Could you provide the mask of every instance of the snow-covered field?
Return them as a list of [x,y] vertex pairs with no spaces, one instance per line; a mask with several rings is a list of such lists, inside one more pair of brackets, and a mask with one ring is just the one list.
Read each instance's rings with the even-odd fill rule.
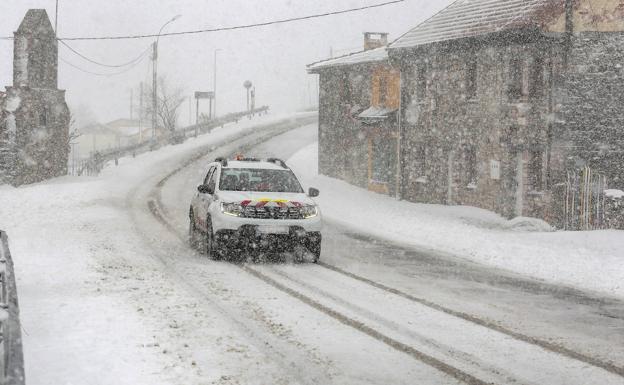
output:
[[473,261],[527,276],[550,283],[561,284],[622,298],[624,294],[624,231],[611,230],[607,231],[577,232],[526,231],[527,227],[532,230],[550,230],[538,221],[522,220],[509,221],[491,212],[473,207],[414,204],[364,190],[335,179],[317,175],[317,143],[300,150],[288,162],[303,180],[306,187],[313,186],[321,189],[321,196],[317,198],[325,218],[363,233],[419,248],[433,254],[443,254]]

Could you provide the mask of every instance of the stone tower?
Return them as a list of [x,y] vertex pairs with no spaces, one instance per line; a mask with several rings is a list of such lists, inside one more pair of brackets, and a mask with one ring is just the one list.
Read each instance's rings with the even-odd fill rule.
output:
[[30,9],[14,35],[13,87],[29,87],[33,89],[57,89],[58,45],[53,28],[48,18],[46,11],[42,9]]
[[0,183],[10,183],[16,185],[36,182],[66,174],[69,151],[69,125],[70,115],[65,100],[65,91],[58,89],[58,45],[55,34],[46,11],[42,9],[30,9],[14,35],[14,44],[13,87],[6,87],[6,93],[0,96]]

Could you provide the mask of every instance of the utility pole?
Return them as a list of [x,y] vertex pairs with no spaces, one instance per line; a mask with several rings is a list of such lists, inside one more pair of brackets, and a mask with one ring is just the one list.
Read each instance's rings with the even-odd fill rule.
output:
[[214,66],[213,70],[214,70],[213,76],[213,80],[214,104],[214,117],[216,120],[217,112],[217,52],[222,50],[220,49],[215,49],[214,52]]
[[143,82],[140,82],[140,94],[139,121],[139,143],[142,143],[143,130],[142,126],[143,120],[143,113],[144,109],[143,104]]
[[153,145],[155,141],[157,120],[157,42],[153,42],[153,51],[152,60],[153,68],[152,91],[152,133],[151,140]]
[[55,25],[54,29],[55,33],[55,37],[58,37],[58,0],[56,0],[55,13]]
[[192,100],[193,96],[192,95],[188,97],[189,103],[189,110],[188,121],[188,125],[191,126],[192,124]]
[[174,21],[178,19],[181,15],[177,15],[171,19],[164,24],[160,29],[157,35],[157,39],[153,44],[153,54],[152,58],[153,62],[153,75],[152,88],[153,86],[152,95],[152,146],[154,143],[156,134],[157,118],[157,87],[158,89],[157,80],[157,70],[158,48],[158,44],[160,36],[164,28],[169,24]]

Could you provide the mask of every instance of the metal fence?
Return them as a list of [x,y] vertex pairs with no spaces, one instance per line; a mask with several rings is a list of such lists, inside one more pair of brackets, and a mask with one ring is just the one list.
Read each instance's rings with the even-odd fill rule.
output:
[[24,365],[21,332],[21,327],[19,317],[19,310],[13,264],[8,245],[8,239],[5,232],[0,231],[0,339],[0,357],[2,357],[2,365],[0,365],[0,384],[13,385],[23,385],[25,381]]
[[269,106],[262,106],[262,107],[249,111],[227,114],[216,119],[178,129],[165,138],[161,138],[156,142],[148,141],[127,146],[104,151],[98,151],[93,154],[87,159],[71,160],[68,166],[68,174],[74,176],[97,176],[108,161],[117,161],[119,158],[132,155],[133,156],[149,151],[154,150],[167,143],[176,144],[182,143],[188,138],[201,134],[209,132],[214,128],[221,127],[228,123],[237,122],[246,117],[250,118],[257,115],[264,115],[268,113]]
[[607,187],[607,177],[595,172],[589,167],[584,167],[580,172],[568,172],[565,185],[564,202],[564,211],[563,226],[564,230],[591,230],[607,228],[606,213],[606,206],[607,198],[605,194]]

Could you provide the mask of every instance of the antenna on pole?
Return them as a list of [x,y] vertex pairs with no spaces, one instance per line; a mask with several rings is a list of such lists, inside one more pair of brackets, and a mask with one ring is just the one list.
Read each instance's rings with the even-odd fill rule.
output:
[[56,0],[55,5],[55,25],[54,29],[55,33],[55,37],[58,37],[58,4],[58,0]]

